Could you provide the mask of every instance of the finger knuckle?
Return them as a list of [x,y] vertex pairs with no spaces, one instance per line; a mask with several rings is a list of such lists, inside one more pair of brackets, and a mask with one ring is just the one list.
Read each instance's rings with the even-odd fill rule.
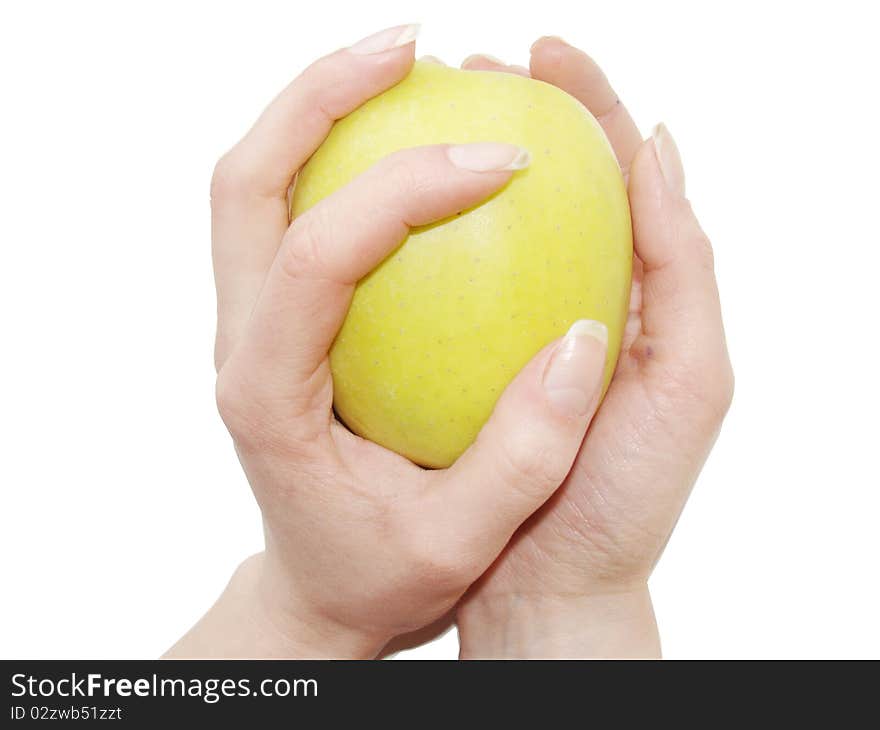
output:
[[219,371],[215,386],[215,398],[218,411],[224,423],[235,440],[248,441],[255,431],[257,418],[253,404],[253,399],[249,396],[247,386],[243,379],[228,364]]
[[731,365],[728,363],[720,371],[718,377],[718,383],[713,404],[714,409],[720,420],[724,418],[729,410],[732,404],[735,391],[735,375]]
[[235,373],[232,368],[224,366],[218,374],[215,389],[215,398],[218,411],[240,454],[271,456],[282,458],[291,463],[305,461],[318,439],[298,438],[297,422],[293,422],[293,427],[286,421],[280,419],[256,392],[247,379]]
[[707,427],[715,427],[723,421],[732,403],[735,386],[734,374],[728,358],[723,358],[713,362],[686,363],[675,370],[670,379],[672,402],[679,402],[684,399],[696,402],[700,422]]
[[438,535],[435,530],[427,530],[423,529],[416,531],[410,530],[409,547],[410,563],[418,582],[431,585],[441,591],[454,591],[471,582],[476,576],[472,562],[466,551],[458,547],[456,541],[447,535]]
[[383,160],[378,171],[383,178],[392,181],[396,188],[414,193],[424,191],[428,186],[428,182],[425,176],[418,173],[416,161],[420,151],[413,149],[408,149],[392,153]]
[[692,210],[690,202],[685,200],[683,204],[686,208],[686,214],[681,217],[679,225],[678,235],[684,239],[685,246],[683,247],[697,264],[707,271],[714,272],[715,262],[714,250],[710,239],[700,225]]
[[294,221],[287,234],[282,248],[281,265],[285,274],[294,279],[306,276],[321,276],[324,269],[322,242],[326,226],[323,206],[318,205],[307,213]]
[[562,459],[557,449],[546,443],[544,439],[538,440],[533,438],[534,432],[526,433],[529,429],[521,428],[512,436],[504,440],[499,451],[499,472],[503,479],[530,501],[543,501],[551,491],[565,479],[571,465]]
[[448,550],[421,555],[417,565],[417,572],[422,580],[428,581],[441,589],[454,589],[469,582],[470,574],[465,563],[457,556],[453,554]]
[[225,203],[242,197],[245,193],[246,187],[246,175],[237,161],[233,149],[222,156],[215,165],[210,182],[210,194],[212,206]]
[[710,240],[706,234],[700,230],[693,236],[693,255],[702,268],[709,272],[714,272],[715,266],[715,255],[713,247]]
[[[215,385],[215,398],[217,409],[239,452],[283,459],[287,463],[318,463],[326,452],[327,420],[326,416],[331,398],[326,388],[303,401],[296,399],[279,399],[277,395],[265,391],[263,385],[246,366],[240,363],[234,352],[218,373]],[[314,407],[319,401],[322,407]]]

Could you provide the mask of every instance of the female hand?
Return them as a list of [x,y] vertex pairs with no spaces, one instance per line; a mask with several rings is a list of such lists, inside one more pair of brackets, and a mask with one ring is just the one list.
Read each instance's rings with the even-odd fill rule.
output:
[[532,47],[530,69],[510,68],[488,57],[470,57],[465,68],[525,73],[559,87],[579,99],[600,122],[612,144],[628,182],[634,232],[635,262],[630,314],[616,373],[568,478],[547,504],[522,526],[500,558],[459,604],[457,615],[463,656],[649,656],[659,654],[659,642],[647,587],[648,578],[667,541],[714,440],[732,398],[733,376],[726,348],[710,243],[700,228],[685,197],[683,168],[673,139],[662,125],[646,142],[600,70],[587,55],[555,38],[542,38]]
[[414,28],[398,26],[315,62],[271,104],[248,134],[217,165],[212,186],[213,249],[218,301],[216,353],[218,406],[263,514],[266,550],[242,564],[219,602],[171,651],[168,656],[375,656],[391,637],[427,624],[449,610],[473,581],[493,562],[518,526],[554,492],[569,471],[597,402],[605,354],[605,331],[598,323],[577,322],[567,336],[540,351],[506,390],[475,444],[449,470],[429,471],[351,433],[333,418],[328,351],[346,313],[355,284],[404,240],[410,226],[426,224],[471,207],[503,186],[527,161],[522,149],[503,144],[441,145],[406,150],[390,156],[289,224],[287,198],[294,176],[338,119],[403,78],[413,65]]

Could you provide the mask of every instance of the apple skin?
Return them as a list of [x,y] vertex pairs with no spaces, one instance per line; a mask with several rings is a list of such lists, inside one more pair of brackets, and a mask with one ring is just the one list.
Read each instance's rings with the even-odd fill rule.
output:
[[350,310],[330,352],[336,413],[352,431],[427,467],[448,467],[474,440],[506,385],[543,346],[563,335],[575,320],[585,318],[605,322],[609,337],[604,389],[613,373],[627,316],[632,264],[632,234],[627,192],[617,161],[600,125],[578,101],[549,84],[511,74],[457,70],[435,64],[416,63],[408,78],[338,122],[296,179],[291,214],[298,215],[393,151],[426,144],[496,141],[521,145],[532,152],[532,164],[486,202],[436,224],[413,229],[405,242],[356,287]]

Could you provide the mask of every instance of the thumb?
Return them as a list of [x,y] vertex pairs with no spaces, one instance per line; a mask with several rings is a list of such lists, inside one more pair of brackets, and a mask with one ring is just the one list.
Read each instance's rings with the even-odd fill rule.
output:
[[548,499],[568,475],[599,402],[607,353],[607,329],[603,323],[579,319],[563,338],[547,346],[533,358],[504,391],[491,416],[474,443],[441,477],[445,484],[428,492],[427,499],[437,501],[423,512],[436,516],[437,524],[454,527],[459,549],[485,568],[492,562],[522,522]]

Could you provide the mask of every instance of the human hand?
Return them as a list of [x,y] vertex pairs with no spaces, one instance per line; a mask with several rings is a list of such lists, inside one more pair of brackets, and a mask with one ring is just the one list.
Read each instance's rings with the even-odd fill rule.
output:
[[472,56],[464,68],[521,73],[554,84],[580,100],[602,125],[628,178],[635,251],[630,313],[616,373],[568,478],[544,506],[521,527],[499,559],[458,605],[457,615],[463,656],[650,656],[659,654],[659,643],[647,583],[713,443],[732,398],[733,376],[726,348],[710,243],[700,228],[685,196],[683,168],[673,139],[662,125],[646,142],[597,65],[582,52],[555,38],[542,38],[532,47],[530,69],[507,67],[490,57]]
[[390,638],[429,623],[450,609],[474,580],[493,562],[518,526],[550,496],[569,472],[599,397],[606,347],[603,325],[577,322],[566,337],[546,346],[509,385],[474,445],[447,470],[429,471],[354,435],[333,418],[328,350],[345,317],[355,284],[403,241],[411,226],[423,225],[467,209],[501,188],[527,161],[522,149],[505,144],[439,145],[406,150],[390,156],[290,223],[288,219],[288,190],[296,174],[338,119],[403,78],[413,65],[413,29],[400,26],[317,61],[277,97],[242,141],[218,162],[212,186],[213,251],[218,300],[217,402],[263,515],[266,550],[242,564],[224,594],[205,618],[169,652],[169,656],[375,656]]

